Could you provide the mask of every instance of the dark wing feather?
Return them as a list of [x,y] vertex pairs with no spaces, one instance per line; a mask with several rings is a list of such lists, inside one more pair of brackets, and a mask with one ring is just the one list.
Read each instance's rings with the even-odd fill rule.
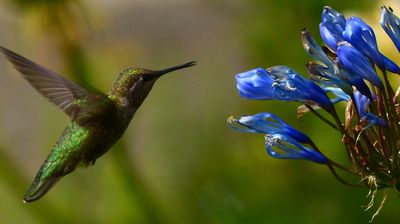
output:
[[[0,46],[0,50],[14,66],[32,86],[38,90],[41,94],[47,98],[67,114],[74,120],[76,120],[80,117],[86,117],[88,116],[81,113],[87,111],[80,107],[84,106],[77,101],[80,100],[95,99],[104,100],[106,96],[103,94],[97,94],[95,95],[90,93],[85,89],[74,83],[62,77],[56,73],[42,66],[37,64],[18,54]],[[92,106],[96,105],[95,100]]]

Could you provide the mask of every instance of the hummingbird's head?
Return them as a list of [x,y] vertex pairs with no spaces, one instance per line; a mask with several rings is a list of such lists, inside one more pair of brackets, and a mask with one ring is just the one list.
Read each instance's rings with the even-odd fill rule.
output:
[[161,70],[155,71],[146,69],[136,68],[130,68],[126,69],[120,73],[114,82],[110,93],[111,97],[117,99],[119,104],[124,107],[139,107],[150,91],[153,85],[158,78],[170,72],[195,65],[196,61],[192,61],[181,65],[175,66]]

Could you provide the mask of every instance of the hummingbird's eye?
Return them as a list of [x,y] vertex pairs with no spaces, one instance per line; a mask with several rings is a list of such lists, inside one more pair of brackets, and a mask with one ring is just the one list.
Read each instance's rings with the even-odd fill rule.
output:
[[144,74],[144,76],[143,74],[140,78],[140,81],[148,81],[153,78],[152,77],[152,76]]

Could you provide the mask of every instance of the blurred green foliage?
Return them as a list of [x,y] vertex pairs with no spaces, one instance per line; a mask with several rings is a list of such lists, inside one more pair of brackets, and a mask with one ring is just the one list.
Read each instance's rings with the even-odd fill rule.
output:
[[[346,187],[337,182],[325,167],[303,161],[288,161],[269,158],[265,152],[262,136],[236,133],[227,127],[225,120],[229,115],[251,114],[263,111],[273,112],[311,136],[324,153],[339,160],[346,158],[339,137],[325,125],[306,115],[301,122],[296,120],[295,111],[298,104],[274,102],[246,101],[238,97],[234,81],[234,74],[256,67],[285,64],[304,74],[304,63],[309,59],[303,51],[300,39],[300,30],[306,27],[317,37],[321,10],[325,4],[342,11],[379,13],[379,5],[374,1],[263,0],[141,1],[72,1],[18,0],[0,2],[1,44],[12,49],[84,86],[95,86],[106,92],[118,72],[129,65],[157,69],[194,59],[199,63],[195,67],[161,79],[133,120],[128,130],[118,144],[92,167],[78,170],[61,181],[43,199],[31,204],[22,204],[22,196],[51,147],[69,119],[34,91],[4,60],[0,60],[0,125],[0,223],[366,223],[374,211],[363,212],[359,205],[366,204],[367,190]],[[398,223],[400,219],[397,215],[400,204],[398,196],[391,192],[385,207],[374,223]]]

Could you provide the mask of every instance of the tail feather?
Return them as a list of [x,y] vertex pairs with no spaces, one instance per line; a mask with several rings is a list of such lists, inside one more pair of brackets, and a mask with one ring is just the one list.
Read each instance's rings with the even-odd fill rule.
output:
[[60,177],[54,176],[56,177],[51,177],[47,179],[43,180],[42,180],[38,178],[35,179],[30,187],[25,194],[23,199],[24,203],[32,202],[37,200],[39,199],[47,193],[51,188],[61,177]]

